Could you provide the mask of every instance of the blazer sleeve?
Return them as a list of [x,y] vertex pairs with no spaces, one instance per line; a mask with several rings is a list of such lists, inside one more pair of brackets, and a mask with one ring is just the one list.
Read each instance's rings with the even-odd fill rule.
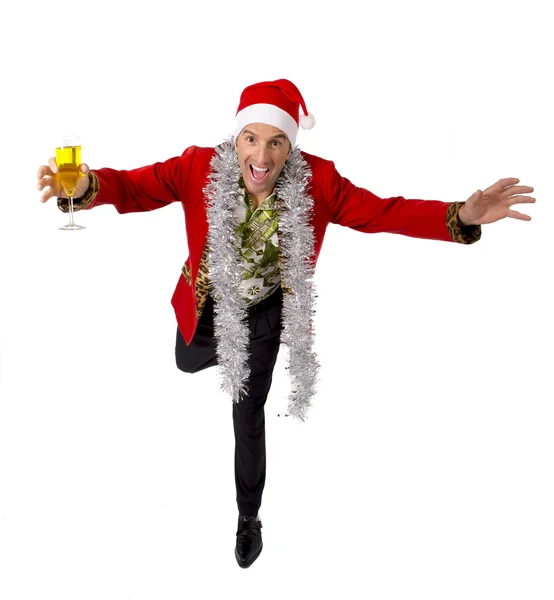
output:
[[327,169],[326,193],[331,215],[330,222],[367,233],[385,232],[400,234],[417,238],[451,241],[468,244],[478,240],[481,232],[480,226],[462,226],[457,217],[459,209],[463,203],[451,203],[435,200],[407,199],[401,196],[381,198],[366,189],[356,186],[339,174],[333,162],[329,160],[331,168]]
[[[79,199],[74,199],[74,210],[90,209],[96,206],[108,204],[113,205],[120,214],[153,210],[164,207],[173,202],[179,201],[184,197],[194,158],[196,146],[191,146],[185,150],[181,156],[171,158],[165,161],[131,170],[118,170],[110,168],[102,168],[89,171],[89,187],[86,193]],[[64,212],[69,212],[68,199],[57,197],[58,208]]]

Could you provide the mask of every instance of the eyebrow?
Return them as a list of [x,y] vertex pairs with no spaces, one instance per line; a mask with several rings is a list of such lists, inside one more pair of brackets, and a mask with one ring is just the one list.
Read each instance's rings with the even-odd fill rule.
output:
[[[281,138],[285,139],[286,141],[286,135],[280,133],[280,134],[273,135],[270,139]],[[244,134],[248,134],[256,136],[257,135],[253,132],[249,130],[244,130],[243,132]]]

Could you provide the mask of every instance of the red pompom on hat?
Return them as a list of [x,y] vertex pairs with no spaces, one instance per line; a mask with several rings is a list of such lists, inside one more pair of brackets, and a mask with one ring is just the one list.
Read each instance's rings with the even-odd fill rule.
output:
[[[274,81],[256,83],[245,88],[242,93],[236,115],[235,140],[245,126],[251,123],[264,123],[281,129],[288,137],[293,148],[295,146],[299,125],[304,129],[311,129],[315,124],[315,117],[307,111],[305,102],[297,87],[290,81],[286,79],[279,79]],[[304,114],[299,111],[301,107]]]

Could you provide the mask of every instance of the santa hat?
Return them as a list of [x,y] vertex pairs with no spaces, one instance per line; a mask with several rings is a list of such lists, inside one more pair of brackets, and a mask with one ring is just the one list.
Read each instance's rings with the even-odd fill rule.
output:
[[[295,147],[299,125],[304,129],[311,129],[315,124],[315,117],[307,111],[305,102],[298,89],[291,81],[284,79],[279,79],[274,81],[256,83],[245,88],[242,93],[236,115],[236,123],[234,136],[235,140],[245,126],[251,123],[264,123],[281,129],[288,137],[293,148]],[[301,107],[304,114],[299,111]]]

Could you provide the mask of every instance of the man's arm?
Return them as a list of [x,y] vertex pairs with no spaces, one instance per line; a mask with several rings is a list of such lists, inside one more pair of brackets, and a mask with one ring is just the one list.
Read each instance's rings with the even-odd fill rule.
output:
[[[120,214],[153,210],[164,207],[173,202],[180,201],[184,194],[191,169],[196,147],[192,146],[185,150],[181,156],[173,158],[147,166],[131,170],[119,170],[108,168],[89,170],[89,187],[86,193],[80,198],[74,200],[74,210],[90,209],[98,205],[107,204],[113,205]],[[58,208],[64,212],[68,212],[68,198],[57,197]]]
[[481,225],[464,226],[458,217],[463,202],[450,203],[436,200],[407,199],[401,196],[382,199],[366,189],[353,185],[349,180],[338,173],[333,162],[329,160],[332,168],[327,169],[328,179],[325,186],[326,194],[331,213],[331,222],[367,233],[385,232],[395,233],[417,238],[430,239],[470,244],[481,238]]

